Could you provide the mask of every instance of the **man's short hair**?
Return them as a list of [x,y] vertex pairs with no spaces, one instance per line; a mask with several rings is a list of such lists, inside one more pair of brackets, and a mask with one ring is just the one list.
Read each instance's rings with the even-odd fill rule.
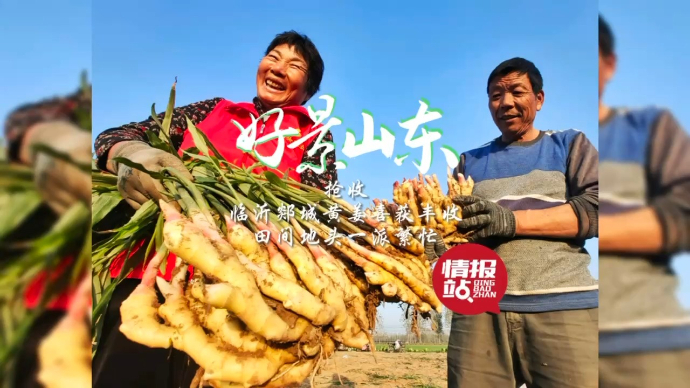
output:
[[306,62],[308,68],[307,73],[306,91],[309,98],[315,95],[320,88],[325,66],[319,52],[313,42],[305,35],[292,30],[276,35],[266,50],[265,55],[268,55],[275,47],[286,44],[294,49]]
[[607,57],[613,55],[615,51],[614,38],[612,31],[609,24],[607,22],[600,14],[599,17],[599,50],[603,56]]
[[489,89],[491,84],[495,78],[505,76],[512,73],[517,73],[520,75],[527,74],[529,80],[531,84],[534,93],[536,94],[542,91],[543,87],[543,80],[540,72],[533,62],[523,58],[516,57],[507,60],[498,65],[491,73],[488,78],[487,85],[487,94],[489,94]]

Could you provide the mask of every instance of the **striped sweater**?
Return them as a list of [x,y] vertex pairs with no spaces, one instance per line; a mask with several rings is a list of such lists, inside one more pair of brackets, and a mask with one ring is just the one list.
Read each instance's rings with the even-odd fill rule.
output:
[[601,215],[618,214],[650,206],[658,216],[664,235],[663,253],[656,255],[632,254],[624,255],[600,252],[601,311],[600,316],[600,354],[609,355],[690,347],[690,313],[684,311],[676,296],[678,280],[670,265],[674,253],[690,249],[690,139],[668,111],[656,108],[647,108],[635,110],[616,109],[600,124],[599,137],[601,151],[600,174],[602,180]]
[[479,148],[463,153],[460,164],[455,170],[456,177],[458,173],[472,177],[475,182],[474,195],[495,202],[513,211],[544,209],[568,203],[572,206],[579,220],[578,238],[566,239],[534,238],[493,239],[480,242],[495,250],[504,261],[508,272],[508,286],[506,294],[499,305],[502,311],[523,312],[544,312],[549,311],[593,308],[598,306],[598,286],[588,269],[591,257],[584,247],[585,239],[598,235],[597,226],[598,196],[597,151],[584,134],[576,130],[541,131],[536,139],[526,142],[504,143],[500,137]]

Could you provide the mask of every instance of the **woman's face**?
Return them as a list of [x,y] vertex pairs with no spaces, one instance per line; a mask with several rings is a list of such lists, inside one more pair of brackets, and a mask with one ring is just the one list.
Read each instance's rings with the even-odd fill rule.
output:
[[286,44],[283,44],[276,47],[263,58],[259,65],[257,75],[257,95],[262,102],[270,109],[278,107],[301,105],[308,97],[306,92],[307,72],[307,63],[294,49]]

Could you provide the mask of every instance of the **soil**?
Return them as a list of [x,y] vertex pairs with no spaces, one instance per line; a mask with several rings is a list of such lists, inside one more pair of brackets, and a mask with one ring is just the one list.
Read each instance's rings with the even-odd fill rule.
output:
[[[376,363],[371,352],[358,352],[338,351],[328,360],[314,380],[314,387],[318,388],[335,387],[378,387],[443,388],[447,387],[446,353],[392,353],[376,352]],[[311,387],[308,379],[301,388]]]

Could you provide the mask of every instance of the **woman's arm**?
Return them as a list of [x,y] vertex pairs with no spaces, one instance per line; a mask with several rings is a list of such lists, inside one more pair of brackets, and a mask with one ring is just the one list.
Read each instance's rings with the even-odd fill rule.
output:
[[[145,132],[149,130],[157,133],[160,129],[152,118],[139,122],[134,122],[117,127],[108,129],[99,134],[95,142],[95,148],[97,159],[97,164],[100,169],[107,170],[106,164],[110,158],[111,151],[116,144],[125,141],[136,141],[148,143],[148,139]],[[176,149],[181,146],[184,132],[187,128],[186,115],[195,125],[204,120],[208,115],[223,98],[214,98],[179,107],[174,109],[169,133],[173,147]],[[162,113],[158,115],[158,119],[162,121],[166,113]]]
[[29,148],[30,142],[25,140],[29,139],[32,131],[39,124],[54,121],[66,121],[76,125],[80,124],[77,110],[91,111],[91,101],[90,94],[80,89],[75,92],[63,97],[56,97],[33,103],[20,106],[8,115],[4,127],[5,138],[8,143],[7,157],[11,161],[28,165],[31,164]]
[[[321,174],[318,174],[309,168],[301,173],[301,179],[303,183],[325,191],[329,183],[337,181],[336,157],[335,148],[332,151],[327,153],[325,157],[325,168]],[[319,149],[312,157],[308,156],[308,151],[315,145],[316,138],[305,150],[302,163],[307,163],[316,166],[322,166],[321,158],[325,150],[324,148]],[[333,137],[330,131],[324,135],[322,142],[333,142]]]

